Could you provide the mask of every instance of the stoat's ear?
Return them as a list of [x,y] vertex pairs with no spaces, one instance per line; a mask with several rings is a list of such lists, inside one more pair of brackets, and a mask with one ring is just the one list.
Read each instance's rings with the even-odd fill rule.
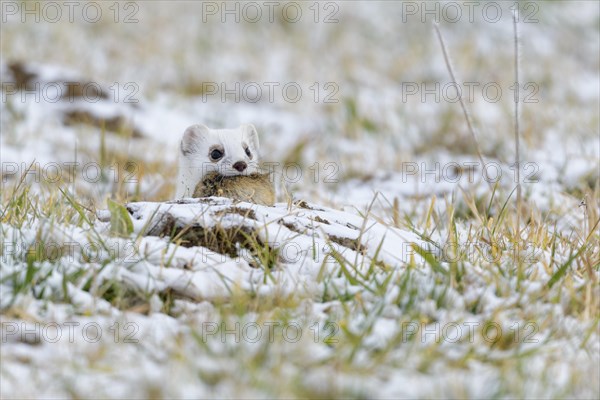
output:
[[199,143],[204,142],[210,133],[210,129],[203,125],[197,124],[191,126],[186,129],[183,135],[180,146],[182,154],[185,155],[199,151]]
[[240,127],[246,139],[251,147],[256,150],[259,150],[259,140],[257,131],[255,127],[251,124],[245,124]]

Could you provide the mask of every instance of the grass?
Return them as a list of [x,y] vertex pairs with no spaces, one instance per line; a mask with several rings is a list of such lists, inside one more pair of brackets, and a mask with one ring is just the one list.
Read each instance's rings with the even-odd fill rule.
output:
[[[467,191],[448,203],[442,212],[431,199],[427,212],[418,221],[400,220],[393,206],[376,218],[379,222],[412,230],[425,240],[436,244],[440,234],[447,236],[446,254],[440,256],[415,246],[414,253],[423,256],[423,263],[415,261],[400,269],[379,258],[380,243],[367,266],[364,258],[348,258],[335,251],[341,246],[357,247],[344,239],[331,237],[332,263],[323,262],[317,280],[320,292],[317,297],[271,290],[263,295],[261,287],[277,288],[279,280],[273,272],[286,268],[277,255],[278,249],[266,245],[252,232],[238,228],[207,231],[197,227],[178,229],[164,228],[174,245],[200,245],[235,258],[240,247],[250,249],[252,266],[265,275],[265,280],[249,291],[231,280],[229,294],[210,301],[211,321],[217,321],[220,329],[202,340],[203,326],[184,322],[191,316],[181,306],[203,300],[188,298],[171,289],[140,289],[115,276],[102,274],[105,269],[131,268],[110,257],[94,268],[81,256],[67,269],[62,253],[43,255],[44,243],[52,241],[57,227],[78,227],[104,242],[111,236],[125,235],[125,241],[137,240],[126,231],[99,231],[92,211],[82,207],[66,191],[32,194],[27,185],[17,183],[14,191],[3,199],[3,228],[34,229],[36,239],[42,246],[11,257],[8,264],[17,267],[10,273],[3,271],[2,286],[12,288],[12,301],[4,304],[3,315],[19,315],[19,298],[26,296],[76,307],[72,297],[72,286],[106,301],[117,310],[150,316],[157,294],[161,310],[188,325],[194,335],[180,343],[182,354],[170,356],[186,364],[191,354],[218,359],[231,358],[238,364],[234,369],[198,369],[199,378],[212,388],[230,381],[232,374],[240,374],[240,384],[278,396],[322,396],[363,398],[367,394],[358,387],[336,385],[334,379],[320,389],[312,388],[299,376],[277,372],[284,366],[316,371],[325,368],[327,376],[379,375],[381,366],[395,366],[399,351],[414,364],[417,371],[428,375],[439,362],[451,369],[466,370],[474,362],[493,367],[498,371],[499,395],[524,395],[508,379],[514,379],[514,365],[526,365],[528,359],[543,358],[543,342],[531,349],[523,339],[528,333],[522,327],[532,327],[536,341],[543,337],[546,344],[561,340],[560,323],[544,314],[544,305],[560,305],[564,316],[573,318],[589,328],[581,346],[585,347],[595,321],[599,320],[597,275],[599,270],[597,221],[566,236],[554,230],[551,221],[532,214],[522,235],[540,257],[522,261],[523,269],[515,268],[513,217],[506,205],[512,194],[498,188],[494,195],[499,199],[500,209],[489,197],[477,202]],[[422,306],[431,302],[434,310],[457,310],[454,298],[469,294],[471,299],[464,306],[470,315],[481,321],[474,331],[474,341],[461,336],[461,346],[470,349],[457,359],[447,357],[447,340],[423,341],[426,327],[463,322],[440,318]],[[249,351],[248,340],[226,340],[228,350],[218,350],[222,329],[228,332],[247,322],[277,324],[273,343],[261,341],[257,350]],[[299,348],[300,344],[289,342],[281,330],[291,324],[306,333],[300,343],[329,348],[331,354],[324,359],[309,360]],[[373,343],[376,326],[389,318],[390,306],[402,312],[390,337]],[[305,302],[327,305],[331,310],[320,323],[314,316],[302,317]],[[505,299],[506,303],[487,317],[486,292]],[[503,327],[505,332],[490,339],[486,337],[489,327]],[[518,329],[511,330],[502,314],[510,312]],[[523,289],[535,282],[545,283],[531,295]],[[467,204],[470,213],[456,213],[461,204]],[[50,283],[57,273],[62,275],[60,286]],[[482,294],[472,297],[475,288],[486,288]],[[362,236],[369,226],[366,219],[360,230]],[[573,394],[577,386],[560,389]],[[551,278],[540,278],[539,267]],[[44,221],[52,221],[50,229],[43,229]],[[280,382],[276,385],[270,385],[274,376]],[[322,332],[327,322],[331,330]],[[168,262],[164,268],[176,268]],[[524,369],[519,379],[526,379]],[[317,326],[321,331],[315,340]],[[225,332],[225,338],[236,336]],[[373,213],[367,209],[363,216]]]
[[[299,140],[279,149],[265,121],[265,153],[279,155],[284,164],[302,165],[308,179],[284,187],[279,200],[287,202],[289,214],[305,212],[312,221],[308,226],[282,221],[264,225],[256,214],[236,205],[218,214],[222,221],[237,217],[242,223],[206,227],[199,223],[180,226],[172,219],[149,238],[123,205],[134,200],[163,201],[172,197],[176,163],[163,160],[164,145],[146,144],[118,119],[102,123],[90,115],[73,115],[93,126],[76,124],[78,160],[99,165],[100,181],[91,184],[82,179],[82,169],[54,184],[37,184],[23,174],[3,183],[0,203],[2,323],[27,321],[94,321],[106,328],[122,319],[137,324],[139,344],[116,343],[106,336],[96,347],[81,341],[57,344],[64,353],[41,342],[23,357],[3,343],[2,378],[9,380],[14,366],[36,372],[27,386],[40,391],[50,380],[59,393],[80,397],[117,395],[113,385],[102,386],[103,378],[124,383],[125,397],[181,397],[191,381],[202,392],[196,397],[240,397],[373,398],[378,392],[394,397],[596,397],[600,390],[597,384],[600,252],[598,175],[587,172],[570,181],[563,170],[547,204],[540,204],[539,190],[528,192],[525,184],[516,209],[514,183],[464,185],[440,195],[435,185],[406,196],[402,189],[413,181],[393,186],[404,161],[399,153],[438,159],[442,148],[452,158],[493,159],[506,165],[514,158],[508,137],[514,121],[506,104],[499,104],[501,119],[477,114],[477,104],[439,105],[426,112],[408,103],[371,105],[362,93],[345,93],[342,101],[310,112],[321,128],[302,126],[292,132]],[[556,116],[546,102],[544,110],[532,105],[523,106],[519,130],[524,149],[542,145],[550,129],[580,134],[564,146],[580,141],[583,148],[587,132],[596,129],[598,115]],[[401,61],[382,62],[373,46],[359,46],[364,65],[395,81],[437,61],[440,68],[423,73],[441,77],[453,70],[438,49],[424,49],[416,39]],[[497,73],[500,81],[511,74],[512,47],[492,58],[463,36],[452,32],[447,47],[464,49],[454,54],[455,69],[470,78],[473,67]],[[334,214],[315,214],[320,205],[342,206],[361,219],[352,238],[325,229],[341,227]],[[435,250],[412,244],[406,263],[387,251],[386,242],[394,239],[394,228],[411,232]],[[270,228],[280,222],[279,234],[287,228],[304,253],[301,265],[287,262]],[[200,93],[199,77],[165,83],[153,76],[147,92],[160,92],[166,87],[191,99]],[[341,166],[337,184],[311,183],[313,161],[337,159]],[[16,131],[28,114],[8,102],[9,119],[2,133]],[[334,72],[350,83],[355,65],[333,53]],[[261,43],[232,44],[232,52],[264,55]],[[77,368],[92,377],[83,388],[63,377]],[[134,55],[150,67],[165,53],[148,50]],[[183,77],[194,77],[197,65],[179,57]],[[205,247],[223,262],[210,264],[193,251]],[[364,187],[382,190],[366,201],[355,193]],[[300,36],[294,36],[300,52],[315,44]],[[379,226],[390,229],[386,235],[370,242],[370,235]],[[96,210],[111,208],[111,222],[97,218]],[[348,186],[356,197],[334,197]],[[340,26],[332,25],[330,36],[340,38]],[[523,79],[533,72],[523,59]],[[451,327],[461,328],[459,339],[453,340]],[[257,326],[263,331],[260,340],[252,341]],[[16,134],[10,133],[9,146],[17,144]],[[276,30],[294,28],[279,21]],[[403,115],[404,125],[393,122],[396,115]],[[357,28],[365,21],[351,14]],[[49,364],[59,376],[47,377]],[[415,125],[420,136],[416,139],[410,135]],[[161,42],[155,35],[143,43]],[[321,67],[330,72],[327,58]],[[482,382],[482,392],[471,381]]]

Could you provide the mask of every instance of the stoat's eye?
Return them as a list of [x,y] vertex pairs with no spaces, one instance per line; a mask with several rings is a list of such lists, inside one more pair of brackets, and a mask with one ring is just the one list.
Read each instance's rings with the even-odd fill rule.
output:
[[224,154],[223,151],[222,151],[218,149],[213,149],[210,154],[210,156],[213,161],[217,161],[222,158]]
[[246,147],[245,150],[246,155],[251,159],[252,159],[252,154],[249,148],[250,147]]

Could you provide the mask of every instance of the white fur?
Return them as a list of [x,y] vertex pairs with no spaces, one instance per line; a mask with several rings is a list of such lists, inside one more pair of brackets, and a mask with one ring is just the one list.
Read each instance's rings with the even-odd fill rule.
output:
[[[179,168],[176,194],[176,198],[191,197],[198,182],[202,180],[206,172],[217,171],[226,176],[245,175],[258,172],[259,164],[259,143],[257,131],[252,124],[246,124],[234,129],[210,129],[203,125],[193,125],[187,128],[181,140],[179,150]],[[212,161],[209,155],[213,146],[220,146],[224,151],[224,157],[216,162]],[[232,165],[241,160],[247,164],[246,170],[239,172]],[[251,160],[246,154],[242,143],[247,143],[252,155]]]

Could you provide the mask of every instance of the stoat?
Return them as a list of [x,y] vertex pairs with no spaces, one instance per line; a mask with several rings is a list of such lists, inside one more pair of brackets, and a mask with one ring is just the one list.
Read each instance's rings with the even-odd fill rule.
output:
[[268,174],[259,174],[259,143],[258,134],[254,126],[250,124],[246,124],[234,129],[210,129],[203,125],[192,125],[186,129],[180,142],[179,165],[176,198],[216,196],[230,197],[238,200],[255,202],[261,204],[270,205],[274,204],[274,191]]

